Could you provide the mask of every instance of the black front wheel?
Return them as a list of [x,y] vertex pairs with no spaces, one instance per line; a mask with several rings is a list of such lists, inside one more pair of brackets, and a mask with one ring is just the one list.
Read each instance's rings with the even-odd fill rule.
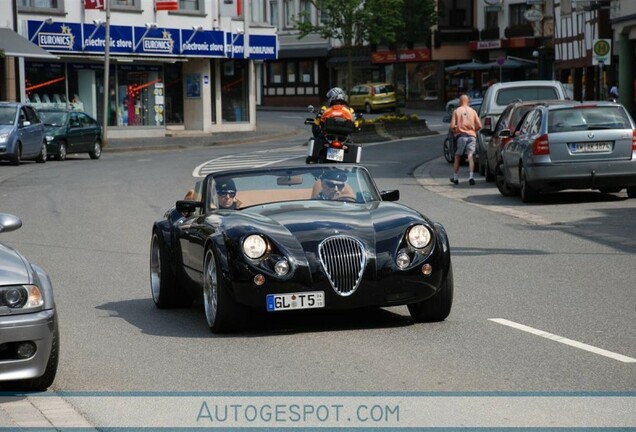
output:
[[447,275],[438,292],[432,297],[426,300],[408,305],[408,309],[412,317],[415,322],[435,322],[442,321],[447,318],[450,313],[453,301],[454,287],[452,265],[449,261],[449,267]]

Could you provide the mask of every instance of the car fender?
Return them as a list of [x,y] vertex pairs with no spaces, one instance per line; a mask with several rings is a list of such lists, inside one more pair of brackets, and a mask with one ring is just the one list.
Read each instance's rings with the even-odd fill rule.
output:
[[438,235],[438,240],[440,244],[442,249],[443,255],[444,267],[448,269],[450,262],[451,257],[450,254],[450,243],[449,238],[447,232],[442,224],[438,222],[433,222],[433,225]]
[[36,279],[35,284],[41,289],[44,300],[44,309],[55,309],[55,304],[53,294],[52,284],[49,275],[42,268],[35,264],[31,264],[31,268],[33,269],[34,275]]

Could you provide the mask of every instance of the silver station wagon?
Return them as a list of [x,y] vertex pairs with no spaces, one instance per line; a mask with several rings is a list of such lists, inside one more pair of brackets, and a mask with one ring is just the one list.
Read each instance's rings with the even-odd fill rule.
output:
[[537,200],[539,193],[569,189],[597,189],[604,193],[617,193],[626,187],[629,198],[636,198],[636,125],[624,107],[620,103],[606,102],[573,102],[567,103],[539,105],[527,113],[516,135],[502,150],[504,184],[509,188],[519,189],[523,203]]

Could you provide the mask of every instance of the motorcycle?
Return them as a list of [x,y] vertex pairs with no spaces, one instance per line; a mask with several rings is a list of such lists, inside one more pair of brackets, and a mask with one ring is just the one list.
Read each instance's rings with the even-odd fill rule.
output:
[[315,114],[314,118],[306,118],[303,124],[312,125],[312,136],[308,141],[308,154],[306,160],[306,164],[317,163],[360,163],[361,155],[361,145],[354,144],[352,139],[351,134],[359,129],[356,125],[358,121],[362,118],[362,115],[354,114],[355,121],[350,120],[339,117],[334,117],[328,118],[325,122],[321,122],[321,117],[325,109],[316,110],[312,105],[308,105],[308,111]]

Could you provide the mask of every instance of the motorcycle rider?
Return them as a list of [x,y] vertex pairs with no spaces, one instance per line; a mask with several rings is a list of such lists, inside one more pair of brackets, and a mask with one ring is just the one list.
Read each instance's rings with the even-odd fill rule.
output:
[[327,98],[328,108],[324,109],[320,118],[321,124],[325,122],[327,118],[334,117],[341,117],[347,120],[354,121],[354,110],[347,105],[346,94],[340,87],[335,87],[330,89],[326,95]]

